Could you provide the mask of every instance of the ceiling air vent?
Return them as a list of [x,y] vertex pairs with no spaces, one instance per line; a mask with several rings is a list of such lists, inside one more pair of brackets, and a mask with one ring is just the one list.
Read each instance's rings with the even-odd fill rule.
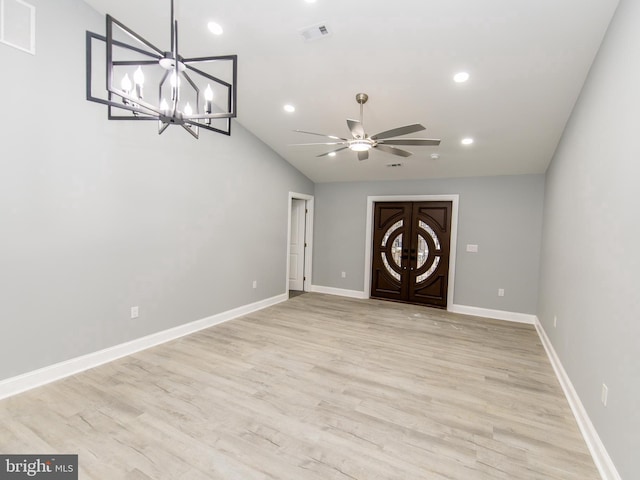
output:
[[327,25],[325,21],[322,23],[303,28],[299,30],[305,41],[309,42],[313,41],[330,36],[331,34]]

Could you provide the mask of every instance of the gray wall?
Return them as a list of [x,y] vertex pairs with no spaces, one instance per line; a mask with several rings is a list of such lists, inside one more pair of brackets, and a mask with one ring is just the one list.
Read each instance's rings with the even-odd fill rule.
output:
[[[536,314],[540,243],[544,189],[544,175],[524,175],[516,176],[468,178],[419,181],[357,183],[329,183],[316,185],[313,285],[369,292],[369,287],[364,287],[365,262],[364,258],[367,197],[383,195],[410,195],[459,194],[459,216],[454,298],[454,304],[531,314]],[[466,244],[479,244],[479,253],[466,253]],[[497,297],[498,288],[505,288],[505,297]],[[347,272],[347,278],[341,278],[341,271]]]
[[[640,236],[640,204],[638,182],[640,175],[640,146],[638,139],[640,127],[640,1],[622,0],[547,174],[540,287],[539,317],[604,444],[624,479],[640,478],[640,327],[640,254],[637,247]],[[609,388],[608,407],[604,407],[599,400],[603,381]],[[553,327],[553,316],[557,316],[557,328]]]
[[[106,108],[84,100],[85,57],[84,36],[87,29],[103,33],[105,20],[83,2],[72,0],[30,0],[37,8],[37,56],[33,56],[0,44],[0,62],[7,67],[0,76],[1,107],[0,130],[0,380],[15,375],[280,294],[285,292],[288,191],[313,194],[313,184],[234,121],[231,137],[204,131],[198,141],[178,127],[171,127],[160,137],[153,122],[118,122],[106,120]],[[140,306],[140,319],[130,320],[130,306]],[[252,289],[252,280],[258,280],[258,289]]]

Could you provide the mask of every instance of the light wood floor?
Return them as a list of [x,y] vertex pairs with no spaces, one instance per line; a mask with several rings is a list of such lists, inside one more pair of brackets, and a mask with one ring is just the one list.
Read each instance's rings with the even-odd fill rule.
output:
[[341,479],[587,480],[600,478],[533,327],[375,300],[358,300],[315,294],[306,294],[270,308],[0,402],[0,453],[79,453],[80,479],[172,479],[269,479],[316,480]]

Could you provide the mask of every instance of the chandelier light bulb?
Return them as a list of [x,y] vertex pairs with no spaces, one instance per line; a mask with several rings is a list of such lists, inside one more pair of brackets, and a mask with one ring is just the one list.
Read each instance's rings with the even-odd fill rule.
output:
[[139,85],[143,85],[144,83],[144,74],[142,71],[140,65],[135,72],[133,78],[135,84]]
[[[211,114],[212,112],[212,102],[214,95],[213,96],[213,91],[211,88],[209,84],[208,84],[206,89],[205,90],[204,94],[205,100],[205,106],[204,104],[206,114]],[[209,118],[205,119],[205,124],[210,125],[211,125],[211,120],[212,119]]]
[[171,99],[172,101],[177,100],[179,100],[179,96],[180,78],[176,75],[175,71],[173,72],[172,72],[170,76],[171,94]]
[[143,98],[143,93],[144,75],[142,71],[140,65],[135,72],[133,78],[135,84],[137,97],[141,99]]
[[131,91],[133,85],[132,84],[131,80],[128,75],[129,74],[124,74],[126,75],[122,78],[121,85],[122,90],[127,94]]
[[204,93],[205,100],[206,100],[209,102],[213,100],[214,96],[213,91],[210,86],[209,83]]
[[160,110],[164,113],[166,113],[169,107],[168,108],[168,104],[164,98],[161,101],[160,106]]
[[187,103],[184,109],[184,114],[188,116],[192,115],[193,113],[192,107],[191,107],[189,103]]

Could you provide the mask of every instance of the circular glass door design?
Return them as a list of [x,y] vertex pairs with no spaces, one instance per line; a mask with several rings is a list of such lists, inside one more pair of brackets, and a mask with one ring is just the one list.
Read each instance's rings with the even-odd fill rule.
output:
[[[426,282],[437,270],[441,259],[441,244],[434,230],[422,220],[419,220],[418,227],[417,274],[416,281],[418,284]],[[426,264],[428,268],[424,268]]]
[[403,238],[402,228],[404,224],[404,220],[399,220],[388,228],[384,234],[381,246],[382,250],[380,253],[384,265],[388,274],[399,282],[401,281],[402,263],[402,253],[401,255]]

